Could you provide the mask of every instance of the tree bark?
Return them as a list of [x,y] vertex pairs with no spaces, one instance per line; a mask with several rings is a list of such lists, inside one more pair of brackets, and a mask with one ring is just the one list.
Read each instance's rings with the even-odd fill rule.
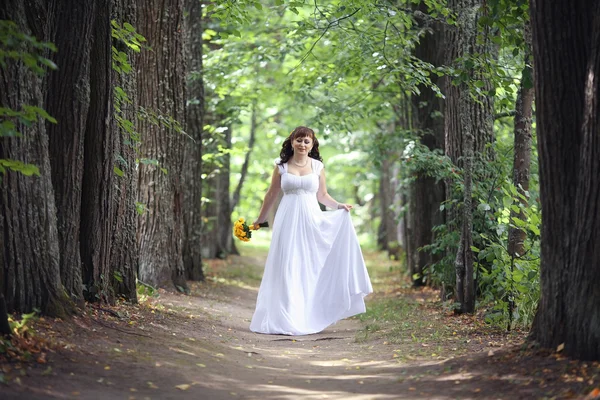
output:
[[[72,308],[64,293],[60,279],[60,256],[54,192],[52,185],[46,126],[45,121],[39,120],[28,126],[17,122],[17,128],[23,137],[1,138],[0,143],[0,158],[14,159],[37,165],[41,175],[28,177],[20,173],[9,171],[0,178],[0,291],[4,296],[8,311],[29,312],[36,308],[47,314],[62,317]],[[44,89],[47,79],[38,76],[21,63],[8,60],[6,68],[0,68],[0,106],[18,110],[24,105],[44,107]],[[47,41],[50,36],[49,32],[53,22],[54,9],[52,2],[32,1],[24,5],[22,1],[10,0],[6,7],[0,8],[0,19],[14,21],[22,32],[35,36],[38,40]]]
[[[217,257],[224,258],[231,254],[239,254],[233,242],[231,218],[232,210],[230,196],[230,155],[227,153],[222,155],[221,161],[222,165],[217,176],[216,194],[217,198],[217,238],[218,242]],[[224,133],[224,148],[231,149],[232,131],[232,124],[230,123]]]
[[[139,272],[138,276],[143,282],[156,286],[164,286],[172,282],[179,290],[187,290],[182,255],[182,202],[183,198],[182,177],[183,152],[185,136],[172,127],[152,123],[149,119],[139,121],[138,131],[142,133],[140,150],[142,157],[157,161],[159,165],[140,163],[138,171],[138,201],[148,209],[138,220]],[[140,106],[149,111],[171,117],[182,126],[185,120],[185,64],[183,32],[183,0],[151,0],[138,7],[138,23],[140,32],[147,40],[153,51],[143,51],[139,60],[138,69],[145,79],[138,79],[138,100]]]
[[543,217],[541,251],[541,298],[530,336],[544,347],[553,348],[564,343],[564,353],[571,357],[588,360],[600,360],[600,292],[597,285],[600,280],[600,136],[600,108],[598,103],[600,88],[600,3],[582,0],[572,1],[550,1],[531,0],[530,5],[533,35],[533,49],[535,76],[536,117],[538,132],[538,148],[540,164],[540,193]]
[[[137,188],[137,172],[135,168],[135,150],[136,142],[124,128],[114,135],[114,148],[115,166],[124,171],[124,175],[116,179],[113,195],[114,208],[112,245],[111,254],[111,264],[114,269],[114,274],[110,278],[115,295],[133,302],[137,302],[136,283],[136,274],[138,266],[138,255],[136,243],[136,230],[137,214],[136,210]],[[137,118],[137,98],[136,89],[137,71],[135,59],[129,50],[129,63],[133,66],[129,74],[121,74],[113,73],[113,86],[120,86],[127,94],[132,104],[122,104],[120,117],[133,123]],[[137,27],[135,0],[113,0],[112,18],[121,25],[126,22]],[[121,43],[112,44],[121,51],[128,52],[126,44]]]
[[9,336],[11,336],[12,332],[11,333],[10,325],[8,319],[8,315],[7,311],[6,302],[2,292],[0,292],[0,335]]
[[[446,86],[445,151],[454,163],[462,167],[464,173],[463,210],[451,210],[448,220],[451,226],[456,222],[461,234],[459,246],[455,260],[456,282],[455,297],[460,306],[459,312],[474,313],[475,296],[472,246],[472,184],[473,162],[476,155],[483,159],[491,157],[491,150],[486,149],[486,144],[493,142],[493,100],[491,96],[480,97],[477,102],[471,97],[466,81],[453,85],[448,82]],[[450,0],[448,6],[457,14],[457,25],[448,29],[446,39],[448,64],[455,63],[457,59],[468,57],[474,54],[490,53],[489,43],[479,43],[477,37],[477,24],[478,16],[481,11],[481,2],[474,0]],[[452,199],[451,185],[447,184],[447,199]],[[476,76],[473,71],[468,71],[469,79],[482,78]]]
[[90,56],[93,61],[90,65],[90,101],[84,143],[84,165],[81,196],[81,217],[80,238],[81,258],[83,269],[83,283],[88,289],[85,295],[89,301],[102,301],[110,303],[114,302],[114,293],[111,286],[113,271],[111,267],[111,251],[113,235],[114,201],[113,188],[116,184],[116,175],[113,168],[115,131],[114,119],[111,32],[111,0],[96,0],[95,22],[93,26]]
[[203,27],[201,2],[197,0],[186,0],[186,10],[188,14],[186,24],[186,29],[188,40],[188,50],[187,54],[189,70],[187,81],[187,91],[188,97],[186,119],[186,130],[194,142],[188,142],[185,147],[183,184],[184,190],[184,226],[183,249],[183,261],[187,278],[196,281],[204,280],[202,264],[202,192],[203,188],[202,167],[204,117],[205,112],[202,57],[203,53],[203,42],[202,37]]
[[[530,170],[531,160],[532,130],[532,115],[534,96],[534,89],[532,83],[533,74],[530,43],[531,43],[530,33],[525,33],[525,47],[524,60],[525,66],[523,70],[521,82],[517,97],[514,124],[514,149],[513,172],[513,183],[519,192],[525,196],[529,189]],[[518,257],[524,255],[524,243],[526,236],[525,230],[514,227],[510,227],[508,235],[508,251],[511,257]],[[511,218],[518,218],[524,221],[525,217],[522,211],[518,213],[511,211]],[[523,206],[527,206],[527,201],[519,198],[519,203]],[[530,27],[526,27],[526,31],[529,31]]]
[[59,69],[51,73],[46,101],[48,112],[58,120],[58,124],[48,124],[48,133],[53,186],[55,191],[60,250],[61,279],[68,294],[77,301],[82,301],[82,281],[80,240],[82,189],[84,162],[84,145],[86,126],[90,101],[90,52],[93,25],[96,9],[96,1],[74,2],[58,0],[55,43],[59,50],[54,57]]
[[[443,216],[440,210],[440,204],[444,201],[445,189],[442,181],[436,182],[435,178],[429,177],[420,172],[411,187],[411,198],[409,215],[413,217],[413,233],[410,238],[413,252],[411,256],[413,260],[411,274],[414,286],[420,286],[424,284],[424,270],[436,261],[436,257],[427,252],[418,250],[422,247],[431,244],[434,239],[433,227],[443,224]],[[413,127],[421,133],[420,142],[431,150],[444,149],[444,101],[436,95],[433,90],[426,88],[421,88],[420,94],[412,96],[413,118]],[[437,67],[444,64],[444,42],[443,27],[436,23],[432,27],[432,31],[424,33],[415,50],[416,57]],[[441,80],[432,75],[432,84],[441,85]],[[423,3],[419,6],[421,11],[426,12],[426,7]]]

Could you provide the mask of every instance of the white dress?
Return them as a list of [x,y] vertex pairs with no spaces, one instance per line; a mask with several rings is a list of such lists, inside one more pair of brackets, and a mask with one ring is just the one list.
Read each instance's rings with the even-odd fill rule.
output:
[[312,173],[304,176],[293,175],[287,172],[287,164],[278,167],[284,194],[277,210],[273,226],[272,239],[257,299],[257,304],[250,326],[251,331],[268,334],[303,335],[317,333],[341,319],[365,312],[364,296],[373,291],[350,214],[345,210],[321,212],[316,196],[319,185],[319,176],[324,164],[311,158]]

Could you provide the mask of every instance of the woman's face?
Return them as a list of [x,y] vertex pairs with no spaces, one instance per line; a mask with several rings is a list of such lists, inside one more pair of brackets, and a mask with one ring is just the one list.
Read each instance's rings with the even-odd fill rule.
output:
[[292,147],[294,151],[294,153],[302,155],[307,154],[309,153],[313,146],[313,141],[311,137],[307,136],[303,137],[297,137],[292,140]]

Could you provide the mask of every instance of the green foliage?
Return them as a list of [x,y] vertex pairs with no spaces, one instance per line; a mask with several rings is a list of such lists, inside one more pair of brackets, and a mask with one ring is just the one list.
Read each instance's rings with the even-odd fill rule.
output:
[[[477,265],[481,270],[481,278],[479,284],[482,294],[481,303],[489,308],[486,319],[491,322],[511,327],[512,322],[523,327],[529,327],[533,319],[540,296],[539,268],[540,246],[540,228],[541,220],[540,209],[535,203],[535,199],[529,198],[519,192],[511,182],[507,180],[498,191],[498,199],[501,199],[501,206],[497,208],[492,218],[497,220],[495,236],[480,235],[484,247],[480,248],[476,247],[472,249],[477,255]],[[520,229],[526,232],[527,238],[524,243],[525,253],[512,258],[507,250],[508,232],[511,227]],[[477,208],[488,209],[489,205],[481,202]],[[514,213],[523,212],[524,219],[519,219]],[[514,305],[513,315],[509,313],[511,301]],[[522,202],[534,202],[526,207]]]
[[158,290],[154,287],[141,281],[137,280],[136,283],[136,288],[138,299],[142,304],[145,301],[150,298],[158,298],[159,294]]
[[22,314],[21,320],[14,320],[11,318],[9,318],[9,324],[12,332],[20,336],[30,329],[30,325],[35,321],[36,321],[40,312],[40,311],[36,309],[30,313]]
[[[49,51],[57,51],[52,43],[40,42],[34,37],[23,33],[13,21],[0,20],[0,67],[4,69],[9,67],[8,61],[24,64],[26,68],[39,75],[44,75],[46,68],[57,69],[56,65],[44,55]],[[22,133],[18,131],[18,126],[31,126],[41,118],[52,123],[58,122],[43,109],[39,107],[25,104],[21,106],[21,110],[19,111],[0,105],[0,137],[22,137]],[[28,176],[40,174],[38,167],[32,164],[26,164],[16,160],[0,159],[0,173],[4,175],[8,169]]]
[[40,42],[34,37],[23,33],[13,21],[4,20],[0,20],[0,67],[7,68],[7,59],[21,62],[29,69],[39,75],[43,75],[47,69],[44,68],[56,69],[57,67],[52,61],[43,55],[48,51],[56,52],[56,48],[53,43],[45,42]]
[[31,176],[33,175],[40,176],[39,168],[32,164],[26,164],[19,161],[7,159],[0,159],[0,173],[5,174],[7,169],[17,172],[19,172],[26,176]]
[[113,69],[119,73],[128,74],[131,70],[131,66],[128,53],[116,47],[123,48],[139,53],[146,40],[141,34],[137,33],[134,27],[130,24],[126,22],[121,27],[114,19],[111,22],[112,31],[111,29],[112,38],[121,46],[112,46]]

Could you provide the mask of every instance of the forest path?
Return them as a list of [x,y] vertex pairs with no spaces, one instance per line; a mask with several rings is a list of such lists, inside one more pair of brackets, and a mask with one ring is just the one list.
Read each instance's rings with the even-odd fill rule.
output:
[[49,364],[10,369],[6,374],[7,386],[0,386],[0,399],[314,399],[507,399],[572,398],[586,389],[574,380],[568,386],[559,378],[568,364],[557,366],[557,360],[549,357],[518,357],[512,343],[521,341],[522,336],[497,336],[468,326],[472,319],[464,319],[455,326],[447,326],[448,320],[434,303],[436,295],[429,290],[414,291],[400,288],[405,283],[395,263],[378,254],[365,254],[376,292],[370,296],[368,307],[384,309],[377,316],[384,315],[391,299],[402,307],[388,310],[393,313],[404,313],[402,324],[406,329],[393,335],[400,322],[387,325],[385,321],[362,322],[357,318],[344,320],[318,334],[298,337],[254,334],[248,330],[265,259],[265,249],[246,247],[244,257],[230,257],[225,261],[211,260],[207,269],[208,279],[203,283],[190,283],[191,296],[161,291],[160,297],[137,306],[125,305],[103,310],[91,308],[88,313],[69,321],[43,320],[38,323],[39,332],[59,344],[59,351],[48,354]]

